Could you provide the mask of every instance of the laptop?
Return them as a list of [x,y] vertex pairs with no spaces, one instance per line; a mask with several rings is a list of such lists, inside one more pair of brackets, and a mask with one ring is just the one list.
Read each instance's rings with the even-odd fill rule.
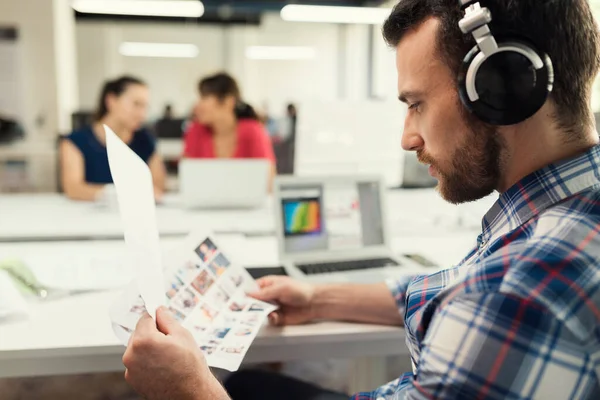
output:
[[274,189],[274,203],[276,223],[276,232],[279,249],[279,255],[287,274],[295,278],[321,282],[349,282],[372,283],[406,274],[405,267],[412,262],[395,256],[390,247],[390,238],[386,222],[385,183],[381,177],[336,176],[327,178],[287,177],[280,177],[275,180]]
[[180,195],[183,206],[190,209],[199,208],[221,209],[242,208],[255,208],[262,207],[266,204],[271,164],[270,160],[255,159],[182,159],[179,164]]

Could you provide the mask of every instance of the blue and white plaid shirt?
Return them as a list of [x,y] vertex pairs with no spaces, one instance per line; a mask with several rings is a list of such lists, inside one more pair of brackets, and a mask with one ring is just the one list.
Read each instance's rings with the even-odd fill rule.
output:
[[354,400],[383,399],[600,399],[600,145],[579,156],[551,165],[525,178],[504,193],[484,217],[477,247],[456,267],[432,275],[414,277],[388,283],[403,316],[414,371],[370,393],[355,394]]

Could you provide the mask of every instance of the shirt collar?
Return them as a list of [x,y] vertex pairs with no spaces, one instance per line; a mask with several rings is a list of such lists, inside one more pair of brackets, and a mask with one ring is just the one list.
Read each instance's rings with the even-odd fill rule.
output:
[[525,177],[503,193],[484,217],[482,223],[482,233],[479,242],[488,242],[493,238],[503,233],[510,232],[553,205],[558,203],[570,197],[600,184],[600,145],[596,145],[580,155],[551,164]]

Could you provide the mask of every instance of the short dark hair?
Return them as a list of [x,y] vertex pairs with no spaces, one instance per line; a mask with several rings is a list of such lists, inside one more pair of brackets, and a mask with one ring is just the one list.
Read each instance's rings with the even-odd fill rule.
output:
[[[482,6],[488,7],[492,13],[493,20],[490,27],[496,37],[513,35],[529,41],[540,51],[548,54],[553,63],[555,76],[554,88],[551,97],[557,108],[556,122],[565,130],[577,135],[593,123],[589,102],[591,86],[600,66],[600,42],[598,29],[587,0],[480,0]],[[463,58],[476,43],[471,35],[465,35],[460,31],[458,24],[463,15],[457,0],[400,0],[383,26],[383,34],[387,43],[394,48],[398,45],[406,33],[415,29],[426,20],[432,17],[441,21],[437,39],[437,47],[443,59],[457,77]]]
[[94,118],[98,122],[108,114],[108,108],[106,102],[107,95],[121,96],[131,85],[138,85],[145,86],[145,84],[142,80],[132,76],[125,75],[113,80],[106,81],[103,86]]
[[198,87],[199,91],[202,96],[214,96],[222,102],[226,97],[231,96],[236,100],[236,106],[234,111],[237,119],[248,119],[259,120],[258,115],[252,106],[242,100],[241,92],[237,81],[230,75],[224,72],[221,72],[204,78],[199,82]]

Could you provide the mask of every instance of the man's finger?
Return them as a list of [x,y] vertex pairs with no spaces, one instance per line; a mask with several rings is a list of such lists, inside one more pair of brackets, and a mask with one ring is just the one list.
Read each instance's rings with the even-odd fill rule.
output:
[[141,316],[138,322],[135,330],[134,335],[139,336],[143,336],[147,334],[150,334],[157,331],[156,323],[152,317],[146,312]]
[[276,276],[268,276],[260,278],[259,279],[255,281],[261,289],[265,288],[274,284],[276,280]]
[[279,326],[281,325],[282,317],[280,312],[276,311],[273,312],[268,315],[269,323],[274,326]]
[[269,302],[270,301],[278,301],[281,295],[282,286],[278,285],[273,285],[264,288],[257,292],[248,293],[248,295],[258,300]]
[[157,326],[159,331],[166,335],[171,335],[179,331],[182,327],[177,319],[173,315],[169,310],[164,307],[158,307],[156,314],[157,321]]

